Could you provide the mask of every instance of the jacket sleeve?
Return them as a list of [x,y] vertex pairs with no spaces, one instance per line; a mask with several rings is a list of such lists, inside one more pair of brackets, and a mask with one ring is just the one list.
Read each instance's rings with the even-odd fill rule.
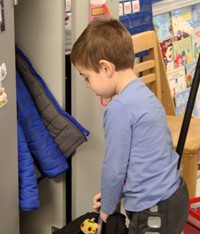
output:
[[18,124],[18,129],[17,127],[18,135],[18,160],[19,180],[19,205],[20,209],[24,211],[28,211],[36,209],[39,207],[39,194],[38,189],[37,178],[35,170],[34,163],[32,156],[29,150],[28,145],[26,140],[22,129],[19,123]]

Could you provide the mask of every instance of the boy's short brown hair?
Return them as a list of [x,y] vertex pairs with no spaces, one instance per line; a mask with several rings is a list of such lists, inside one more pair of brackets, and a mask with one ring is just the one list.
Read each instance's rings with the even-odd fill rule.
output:
[[132,68],[133,70],[135,56],[134,56],[132,40],[130,33],[128,31],[117,19],[106,17],[102,18],[98,18],[88,24],[87,28],[83,32],[74,44],[71,53],[71,60],[74,65],[78,65],[88,69],[94,70],[95,72],[99,72],[100,64],[99,66],[99,61],[103,59],[108,61],[114,64],[116,71]]

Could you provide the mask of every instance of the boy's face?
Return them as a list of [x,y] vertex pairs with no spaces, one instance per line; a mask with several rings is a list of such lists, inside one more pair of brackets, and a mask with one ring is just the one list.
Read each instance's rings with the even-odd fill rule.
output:
[[81,68],[83,67],[77,65],[76,67],[82,77],[83,77],[87,88],[91,89],[96,95],[105,98],[109,98],[114,96],[115,94],[115,89],[116,85],[114,81],[114,78],[113,80],[111,75],[110,77],[107,72],[106,68],[101,67],[99,73],[95,72],[96,71],[85,69],[87,68]]

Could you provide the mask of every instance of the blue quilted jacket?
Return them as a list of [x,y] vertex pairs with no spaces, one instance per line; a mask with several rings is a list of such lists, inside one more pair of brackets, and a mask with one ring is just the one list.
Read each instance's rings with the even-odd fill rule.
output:
[[89,134],[88,130],[83,127],[77,120],[66,112],[61,108],[43,80],[33,67],[27,56],[16,46],[16,62],[17,106],[18,136],[19,188],[19,205],[21,210],[25,210],[27,211],[37,209],[39,206],[39,195],[36,172],[36,166],[42,175],[42,176],[52,178],[57,176],[64,172],[68,169],[68,165],[67,160],[73,153],[79,145],[86,141]]
[[[67,170],[68,166],[66,158],[57,145],[43,123],[39,115],[36,107],[33,101],[23,80],[18,72],[16,73],[17,83],[17,101],[18,135],[18,147],[19,169],[19,185],[20,208],[23,210],[31,210],[37,208],[39,204],[38,200],[37,202],[38,193],[36,190],[37,184],[35,178],[37,173],[33,173],[34,167],[33,161],[35,161],[39,167],[43,175],[51,178],[57,176]],[[31,182],[33,186],[29,186]],[[34,190],[32,189],[34,186]]]

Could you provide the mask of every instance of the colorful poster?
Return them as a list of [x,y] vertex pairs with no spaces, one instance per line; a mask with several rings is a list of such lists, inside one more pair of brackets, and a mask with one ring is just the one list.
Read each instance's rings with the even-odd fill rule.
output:
[[195,28],[192,31],[192,43],[193,53],[193,57],[194,61],[197,61],[200,53],[200,26]]
[[2,82],[5,78],[7,74],[7,70],[6,65],[7,64],[3,63],[0,66],[0,108],[1,108],[8,102],[7,97],[7,93],[6,95],[5,88],[3,86],[3,82]]
[[160,15],[157,15],[153,17],[153,23],[157,32],[158,40],[161,41],[174,37],[173,36],[171,21],[171,18],[169,13],[168,12]]
[[186,81],[185,67],[184,66],[180,66],[182,67],[176,68],[175,69],[168,72],[167,71],[167,76],[172,97],[174,99],[178,92],[179,92],[186,89],[187,88]]
[[183,65],[189,64],[189,63],[193,62],[193,57],[192,40],[190,36],[186,38],[184,38],[182,39],[177,41],[173,41],[173,45],[174,61],[175,68],[177,68]]
[[193,27],[195,28],[200,26],[200,3],[195,5],[194,5],[190,8],[192,9],[192,13]]
[[191,87],[195,72],[197,63],[197,61],[192,61],[194,62],[185,65],[186,75],[186,77],[187,87]]
[[5,25],[4,10],[4,0],[0,0],[0,32],[4,31],[5,29]]
[[171,11],[171,15],[172,25],[174,35],[182,36],[185,37],[191,34],[191,32],[193,28],[193,24],[191,11],[191,7],[189,6],[190,7],[186,7],[178,9]]
[[175,68],[174,61],[173,46],[173,42],[176,41],[181,40],[181,37],[177,36],[175,36],[173,37],[159,42],[160,46],[161,52],[163,59],[166,71],[169,72]]
[[[188,98],[189,100],[190,90],[191,88],[190,87],[177,93],[177,95],[175,97],[176,114],[178,116],[184,116],[187,106]],[[197,109],[197,106],[195,102],[193,111],[192,116],[193,117],[199,117]]]

